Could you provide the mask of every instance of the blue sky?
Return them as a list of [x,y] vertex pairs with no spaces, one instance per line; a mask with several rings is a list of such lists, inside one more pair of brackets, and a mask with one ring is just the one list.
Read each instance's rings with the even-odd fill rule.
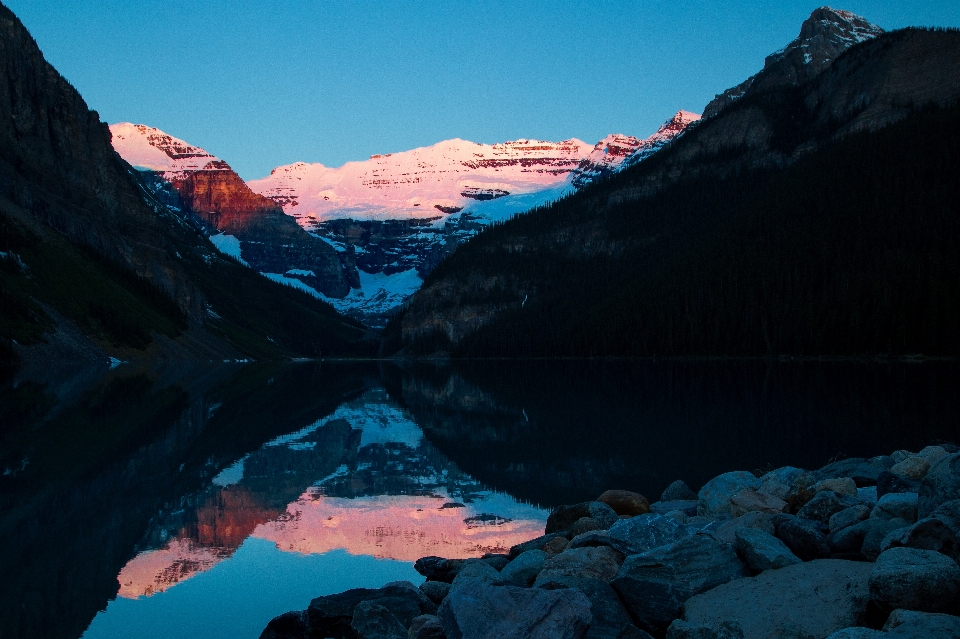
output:
[[[385,2],[298,0],[4,0],[33,34],[48,60],[70,81],[105,121],[147,123],[202,147],[228,161],[246,180],[264,176],[275,166],[304,160],[331,166],[458,137],[487,144],[525,137],[554,140],[576,137],[591,143],[614,131],[645,137],[680,108],[699,112],[714,95],[760,70],[765,56],[795,38],[801,23],[820,2],[727,0],[722,2],[656,1],[451,1]],[[911,25],[960,26],[960,0],[852,0],[835,6],[853,11],[889,30]]]

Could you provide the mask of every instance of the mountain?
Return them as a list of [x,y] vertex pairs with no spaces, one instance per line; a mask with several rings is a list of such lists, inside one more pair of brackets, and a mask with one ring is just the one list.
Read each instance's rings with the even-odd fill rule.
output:
[[230,259],[223,259],[206,238],[202,224],[155,198],[140,175],[112,149],[110,131],[72,86],[46,62],[35,41],[12,12],[0,4],[0,250],[0,359],[179,357],[225,358],[302,356],[323,353],[359,354],[370,348],[359,325],[338,315],[329,305],[269,281]]
[[[849,49],[811,77],[783,78],[779,64],[770,64],[734,99],[653,156],[585,187],[573,194],[496,227],[471,240],[435,269],[386,331],[384,353],[451,353],[458,356],[767,356],[958,355],[960,346],[949,320],[960,307],[959,191],[955,175],[960,163],[957,101],[960,97],[960,32],[908,29],[849,42]],[[808,26],[832,15],[854,24],[869,24],[846,13],[819,9],[805,24],[801,38],[785,51],[783,61],[813,49],[823,31]]]

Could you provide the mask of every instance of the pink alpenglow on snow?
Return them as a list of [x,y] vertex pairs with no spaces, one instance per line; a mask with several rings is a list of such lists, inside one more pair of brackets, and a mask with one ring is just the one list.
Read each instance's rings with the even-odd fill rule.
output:
[[200,171],[222,170],[228,168],[226,163],[199,147],[195,147],[184,141],[169,135],[158,129],[140,124],[119,123],[110,125],[113,146],[123,159],[136,168],[155,171],[168,181],[184,177],[184,174]]

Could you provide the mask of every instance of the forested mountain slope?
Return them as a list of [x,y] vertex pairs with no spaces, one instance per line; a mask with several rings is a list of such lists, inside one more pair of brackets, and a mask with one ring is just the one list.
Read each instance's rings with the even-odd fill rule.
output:
[[137,173],[112,150],[109,131],[74,88],[46,62],[36,43],[13,13],[0,4],[0,360],[15,359],[118,357],[268,357],[362,353],[369,349],[361,326],[338,315],[329,305],[272,282],[218,254],[199,227],[152,198]]
[[383,352],[421,353],[448,352],[461,356],[763,356],[960,355],[960,338],[952,326],[960,308],[960,109],[960,33],[914,29],[885,34],[855,46],[814,79],[747,92],[654,157],[574,195],[486,231],[441,264],[389,329]]

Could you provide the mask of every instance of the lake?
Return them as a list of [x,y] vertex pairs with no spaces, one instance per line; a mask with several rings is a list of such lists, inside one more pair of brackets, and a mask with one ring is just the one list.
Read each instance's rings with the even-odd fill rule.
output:
[[609,487],[636,490],[654,501],[670,482],[681,478],[696,490],[709,479],[728,470],[764,470],[786,465],[815,468],[842,457],[866,457],[960,438],[960,365],[950,362],[648,361],[644,362],[502,361],[450,365],[328,362],[285,364],[58,366],[24,370],[0,379],[0,557],[0,637],[257,637],[272,616],[307,606],[312,597],[361,586],[377,587],[394,580],[423,581],[411,565],[420,556],[475,557],[540,535],[551,506],[593,499]]

